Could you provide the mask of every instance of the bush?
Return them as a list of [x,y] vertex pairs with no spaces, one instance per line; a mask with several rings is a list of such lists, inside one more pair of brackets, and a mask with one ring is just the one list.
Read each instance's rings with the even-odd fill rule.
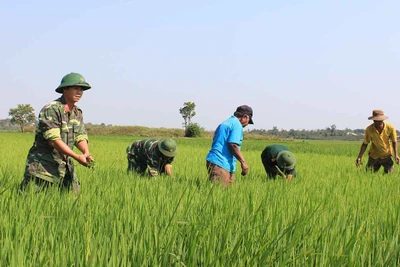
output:
[[185,137],[200,137],[204,134],[205,130],[205,129],[201,127],[196,123],[193,123],[189,124],[186,130]]

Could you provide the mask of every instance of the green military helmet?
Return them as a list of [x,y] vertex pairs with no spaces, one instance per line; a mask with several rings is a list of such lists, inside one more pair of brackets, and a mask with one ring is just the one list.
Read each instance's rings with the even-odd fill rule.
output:
[[294,169],[296,162],[294,154],[292,152],[285,150],[279,152],[276,158],[277,163],[278,167],[282,170],[289,170]]
[[158,147],[162,154],[168,157],[174,157],[177,153],[177,147],[176,143],[173,139],[169,138],[165,138],[167,139],[163,139],[158,143]]
[[61,90],[65,87],[74,86],[78,86],[82,87],[82,90],[87,90],[91,88],[91,86],[87,83],[82,75],[78,73],[73,73],[73,72],[68,74],[63,77],[60,84],[56,89],[55,91],[59,93],[63,93],[63,90]]

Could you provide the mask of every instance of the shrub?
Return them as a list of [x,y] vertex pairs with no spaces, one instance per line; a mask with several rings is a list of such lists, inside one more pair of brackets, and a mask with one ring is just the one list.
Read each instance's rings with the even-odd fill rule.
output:
[[201,127],[196,123],[193,123],[189,124],[186,130],[185,137],[200,137],[204,134],[205,130],[205,129]]

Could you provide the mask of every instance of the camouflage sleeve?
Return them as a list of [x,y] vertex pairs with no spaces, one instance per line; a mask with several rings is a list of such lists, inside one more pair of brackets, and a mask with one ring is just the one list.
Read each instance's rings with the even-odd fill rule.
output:
[[162,168],[162,171],[160,172],[165,173],[166,168],[168,167],[172,169],[172,163],[174,159],[173,156],[172,158],[168,158],[165,162]]
[[157,172],[159,172],[158,167],[160,162],[156,160],[152,159],[148,160],[147,161],[147,169],[149,173],[150,176],[156,176],[160,173]]
[[78,143],[85,140],[88,142],[89,142],[88,137],[87,135],[78,135],[75,139],[75,145],[77,146]]
[[172,165],[174,158],[173,156],[172,158],[170,158],[166,159],[166,160],[163,165],[163,170],[164,170],[166,166],[170,166],[172,169]]
[[157,168],[152,167],[148,165],[147,167],[149,176],[151,177],[158,176],[159,174]]
[[[169,158],[164,162],[160,162],[160,160],[158,157],[157,160],[154,159],[150,161],[148,161],[147,166],[148,172],[151,177],[157,176],[161,173],[159,172],[164,173],[165,167],[167,166],[171,166],[172,168],[172,163],[174,159],[175,158]],[[158,169],[159,164],[161,164],[161,169]]]
[[78,117],[77,134],[76,134],[74,142],[76,147],[78,143],[85,140],[88,142],[89,141],[88,137],[83,120],[83,115],[81,110],[79,108],[78,110],[79,114]]
[[39,116],[39,124],[38,122],[39,131],[43,133],[43,138],[47,140],[56,140],[61,139],[60,127],[61,125],[61,119],[59,115],[59,109],[58,109],[56,104],[52,102],[41,109]]

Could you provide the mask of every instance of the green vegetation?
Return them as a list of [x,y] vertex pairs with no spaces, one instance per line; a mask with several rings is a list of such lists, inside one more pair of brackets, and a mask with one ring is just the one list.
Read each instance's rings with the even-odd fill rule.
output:
[[203,136],[205,132],[204,128],[200,127],[201,126],[196,123],[191,123],[191,124],[187,126],[186,132],[185,136],[188,137],[199,137]]
[[[245,129],[245,139],[283,140],[291,139],[296,140],[330,140],[353,141],[361,141],[364,137],[364,133],[365,129],[356,129],[352,130],[347,128],[343,130],[336,129],[335,124],[325,129],[305,130],[296,130],[292,129],[288,130],[282,129],[279,130],[275,125],[271,130],[261,129]],[[90,135],[102,135],[106,134],[126,135],[133,134],[145,137],[155,137],[160,135],[164,136],[179,137],[205,137],[212,138],[214,131],[207,131],[197,123],[189,123],[186,129],[166,128],[155,128],[140,126],[127,126],[107,125],[103,123],[99,124],[85,123],[86,127]],[[18,126],[11,124],[9,119],[0,120],[0,131],[18,131]],[[25,132],[35,132],[35,125],[29,125],[23,128]],[[397,135],[400,136],[400,131],[397,129]],[[198,135],[198,130],[200,131],[200,135]]]
[[36,118],[33,107],[29,104],[18,104],[16,108],[11,108],[9,112],[9,116],[11,116],[10,122],[11,124],[15,124],[19,126],[21,132],[24,132],[24,128],[29,124],[33,124],[36,122]]
[[299,177],[289,182],[283,180],[267,181],[260,158],[261,150],[267,145],[278,141],[258,140],[245,140],[242,151],[250,167],[250,173],[246,178],[236,174],[236,183],[226,189],[208,182],[205,166],[205,157],[211,144],[211,138],[177,138],[179,152],[173,166],[176,179],[166,178],[149,179],[126,174],[125,148],[141,136],[123,135],[93,135],[90,140],[91,151],[96,161],[96,168],[92,169],[76,166],[81,183],[81,195],[75,199],[72,193],[59,193],[54,188],[38,194],[30,192],[19,196],[17,189],[22,177],[26,154],[33,141],[33,133],[0,133],[0,148],[3,158],[0,163],[0,266],[264,266],[400,266],[400,234],[399,169],[393,175],[373,174],[357,169],[353,163],[360,147],[360,142],[324,141],[295,141],[279,142],[288,146],[297,156]]
[[168,136],[175,138],[176,137],[184,137],[184,129],[158,128],[153,128],[141,126],[112,126],[98,125],[87,123],[85,126],[89,135],[133,135],[145,137]]

